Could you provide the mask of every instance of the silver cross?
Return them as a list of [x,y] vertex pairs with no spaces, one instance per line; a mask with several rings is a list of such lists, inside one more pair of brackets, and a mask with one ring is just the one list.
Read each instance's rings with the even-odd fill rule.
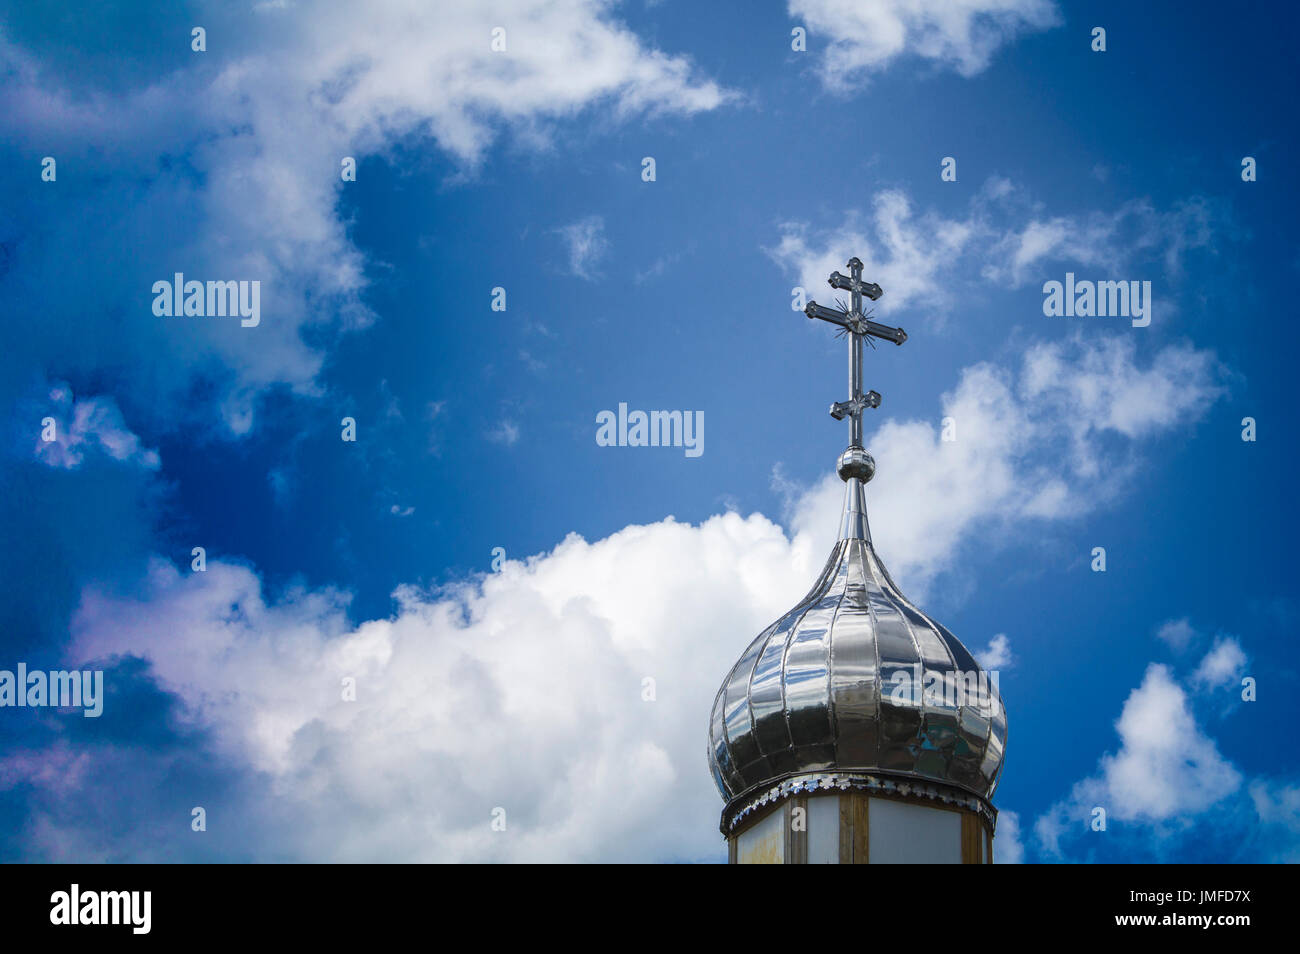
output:
[[842,420],[846,415],[850,417],[851,448],[862,448],[862,413],[864,409],[879,407],[881,396],[873,390],[863,394],[861,376],[861,345],[864,337],[880,338],[900,345],[908,339],[905,331],[869,320],[862,312],[862,299],[864,295],[873,301],[878,300],[884,292],[879,285],[861,280],[863,263],[856,256],[847,263],[851,275],[847,277],[836,271],[829,276],[829,283],[833,288],[851,291],[851,301],[848,309],[830,309],[809,300],[804,312],[809,318],[824,320],[845,329],[850,337],[849,400],[832,404],[829,413],[837,420]]

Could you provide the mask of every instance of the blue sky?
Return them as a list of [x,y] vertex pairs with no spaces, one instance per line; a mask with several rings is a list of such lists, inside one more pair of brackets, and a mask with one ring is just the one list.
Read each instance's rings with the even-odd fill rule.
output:
[[[879,472],[867,495],[877,549],[905,591],[1001,672],[1010,725],[998,845],[1005,860],[1282,861],[1300,853],[1300,761],[1274,739],[1296,716],[1292,359],[1300,336],[1288,316],[1298,267],[1291,12],[1228,16],[1216,5],[973,0],[964,6],[795,0],[785,4],[502,1],[495,4],[147,4],[6,10],[1,16],[0,300],[4,301],[1,610],[9,667],[95,664],[108,672],[105,714],[5,709],[0,717],[0,855],[13,860],[723,860],[716,797],[702,756],[712,692],[751,637],[805,593],[829,550],[840,500],[833,467],[846,435],[825,409],[845,393],[843,342],[790,308],[794,286],[829,304],[825,275],[856,254],[886,291],[875,312],[911,339],[866,354],[865,383],[885,397],[865,426]],[[154,316],[150,286],[179,270],[193,278],[261,281],[262,322]],[[703,412],[705,451],[597,446],[594,417],[619,406]],[[1042,285],[1066,276],[1152,283],[1152,320],[1045,317]],[[356,182],[340,180],[342,157],[357,158]],[[191,831],[192,807],[208,811],[208,831]],[[191,572],[192,547],[206,548],[207,571]],[[340,700],[340,679],[357,680],[357,701]],[[956,158],[956,182],[940,180],[942,158]],[[358,440],[340,440],[342,418],[356,419]],[[47,415],[62,436],[40,440]]]

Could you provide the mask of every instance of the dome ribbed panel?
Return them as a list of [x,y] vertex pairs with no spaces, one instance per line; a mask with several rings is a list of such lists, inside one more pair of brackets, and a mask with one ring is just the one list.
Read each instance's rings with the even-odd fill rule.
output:
[[837,542],[815,586],[800,603],[765,630],[744,652],[716,697],[710,731],[710,763],[715,782],[728,800],[786,778],[829,771],[852,771],[933,781],[956,786],[987,800],[996,788],[1005,748],[1006,716],[996,691],[981,705],[957,704],[958,679],[966,679],[966,689],[977,688],[981,670],[971,655],[949,631],[928,617],[899,592],[866,537]]

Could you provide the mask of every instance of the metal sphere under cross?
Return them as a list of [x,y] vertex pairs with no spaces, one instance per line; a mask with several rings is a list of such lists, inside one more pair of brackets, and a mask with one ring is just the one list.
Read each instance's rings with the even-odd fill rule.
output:
[[850,306],[846,309],[831,309],[809,300],[804,313],[811,319],[821,319],[843,328],[849,335],[849,374],[850,400],[831,404],[830,415],[840,421],[847,415],[850,419],[850,446],[841,459],[839,475],[846,480],[852,477],[868,481],[874,472],[874,462],[865,452],[862,441],[862,412],[868,407],[879,407],[881,395],[873,390],[863,394],[861,372],[862,342],[865,337],[881,338],[900,345],[908,339],[905,331],[869,320],[862,311],[863,294],[874,302],[884,293],[879,285],[861,280],[863,264],[857,257],[852,257],[847,264],[851,275],[847,277],[836,271],[829,276],[829,283],[833,288],[851,291]]

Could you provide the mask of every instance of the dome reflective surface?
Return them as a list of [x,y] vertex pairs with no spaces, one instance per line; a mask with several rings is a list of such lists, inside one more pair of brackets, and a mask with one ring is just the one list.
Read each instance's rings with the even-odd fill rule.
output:
[[716,694],[710,726],[709,757],[713,777],[728,804],[723,815],[724,832],[756,805],[801,788],[861,786],[911,789],[945,800],[973,795],[986,814],[1001,771],[1007,730],[1005,710],[995,684],[950,631],[916,608],[895,586],[874,550],[867,526],[861,481],[846,480],[846,499],[840,537],[817,583],[802,601],[761,633],[744,652]]

